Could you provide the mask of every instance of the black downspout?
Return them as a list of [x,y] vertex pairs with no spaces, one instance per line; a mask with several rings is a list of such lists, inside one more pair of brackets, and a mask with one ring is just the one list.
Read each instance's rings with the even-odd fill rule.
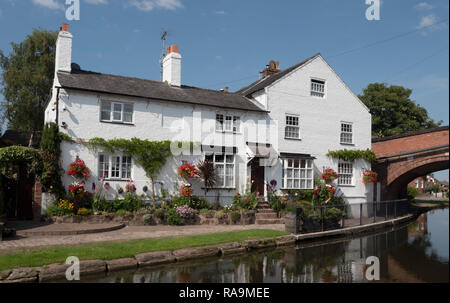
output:
[[60,87],[57,88],[56,105],[56,117],[55,121],[59,128],[59,99]]

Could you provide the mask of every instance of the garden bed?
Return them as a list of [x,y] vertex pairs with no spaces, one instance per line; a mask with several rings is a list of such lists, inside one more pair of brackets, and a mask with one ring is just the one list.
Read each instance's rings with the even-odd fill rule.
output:
[[[108,214],[86,215],[60,216],[50,216],[45,218],[44,220],[49,223],[53,223],[57,224],[68,223],[98,224],[113,223],[117,223],[124,224],[128,226],[168,225],[167,221],[153,214],[143,213],[137,213],[121,215],[113,213]],[[255,224],[255,212],[240,212],[239,216],[221,212],[211,211],[204,213],[196,214],[193,218],[184,220],[184,225],[246,225]]]

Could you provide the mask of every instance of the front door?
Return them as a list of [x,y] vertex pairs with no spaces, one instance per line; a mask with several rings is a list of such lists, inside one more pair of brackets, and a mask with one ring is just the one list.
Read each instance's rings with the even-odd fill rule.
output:
[[251,179],[252,183],[251,188],[251,192],[257,194],[257,196],[264,196],[264,166],[260,166],[259,159],[260,158],[254,158],[251,164]]

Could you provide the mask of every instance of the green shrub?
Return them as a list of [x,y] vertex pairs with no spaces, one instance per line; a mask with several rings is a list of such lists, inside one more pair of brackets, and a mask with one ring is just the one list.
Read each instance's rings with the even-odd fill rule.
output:
[[165,216],[165,214],[163,210],[161,209],[157,209],[154,211],[154,215],[158,218],[162,220],[164,220]]
[[116,211],[115,214],[121,216],[123,216],[127,214],[127,211],[124,209],[120,209]]
[[241,216],[240,212],[238,211],[233,211],[231,214],[231,218],[234,223],[235,223],[240,220]]
[[77,214],[83,216],[90,215],[91,213],[92,212],[88,209],[84,208],[80,208],[80,210],[79,208]]
[[407,190],[407,198],[409,202],[414,202],[416,197],[417,197],[419,193],[419,189],[414,187],[408,187]]
[[92,209],[97,212],[110,211],[112,210],[113,204],[114,203],[108,202],[105,198],[105,197],[98,196],[94,196],[93,200],[92,201]]
[[210,203],[203,197],[201,197],[193,196],[189,203],[187,205],[192,208],[197,210],[206,209],[211,209],[212,207]]
[[207,208],[202,208],[204,209],[200,209],[199,213],[201,214],[205,213],[209,213],[211,210]]
[[167,215],[167,223],[170,225],[182,225],[184,224],[184,220],[178,213],[175,208],[172,208],[168,210]]
[[259,202],[256,193],[251,193],[250,191],[246,191],[246,192],[243,196],[238,193],[234,196],[233,203],[233,207],[236,209],[248,209],[248,210],[256,208]]
[[287,194],[287,200],[290,202],[296,201],[303,200],[311,201],[313,198],[314,190],[309,190],[291,189],[286,189],[288,190],[283,190],[281,191],[285,194]]
[[222,210],[218,210],[220,211],[216,211],[215,216],[214,214],[215,218],[220,219],[223,217],[224,213]]
[[139,196],[138,196],[134,193],[129,193],[123,198],[125,199],[120,199],[116,197],[113,204],[114,204],[114,209],[115,211],[122,210],[133,212],[137,211],[142,208],[143,204],[143,203]]

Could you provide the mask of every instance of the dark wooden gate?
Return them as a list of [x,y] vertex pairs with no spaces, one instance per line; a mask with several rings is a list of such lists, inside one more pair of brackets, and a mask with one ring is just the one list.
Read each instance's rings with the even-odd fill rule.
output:
[[29,220],[33,219],[32,198],[32,192],[34,181],[33,179],[27,177],[26,174],[25,168],[21,166],[18,173],[17,178],[5,178],[4,186],[5,194],[5,202],[6,214],[8,219]]
[[251,191],[252,193],[256,193],[259,196],[264,196],[264,166],[260,166],[260,163],[259,158],[254,158],[251,164],[251,178],[252,182]]

